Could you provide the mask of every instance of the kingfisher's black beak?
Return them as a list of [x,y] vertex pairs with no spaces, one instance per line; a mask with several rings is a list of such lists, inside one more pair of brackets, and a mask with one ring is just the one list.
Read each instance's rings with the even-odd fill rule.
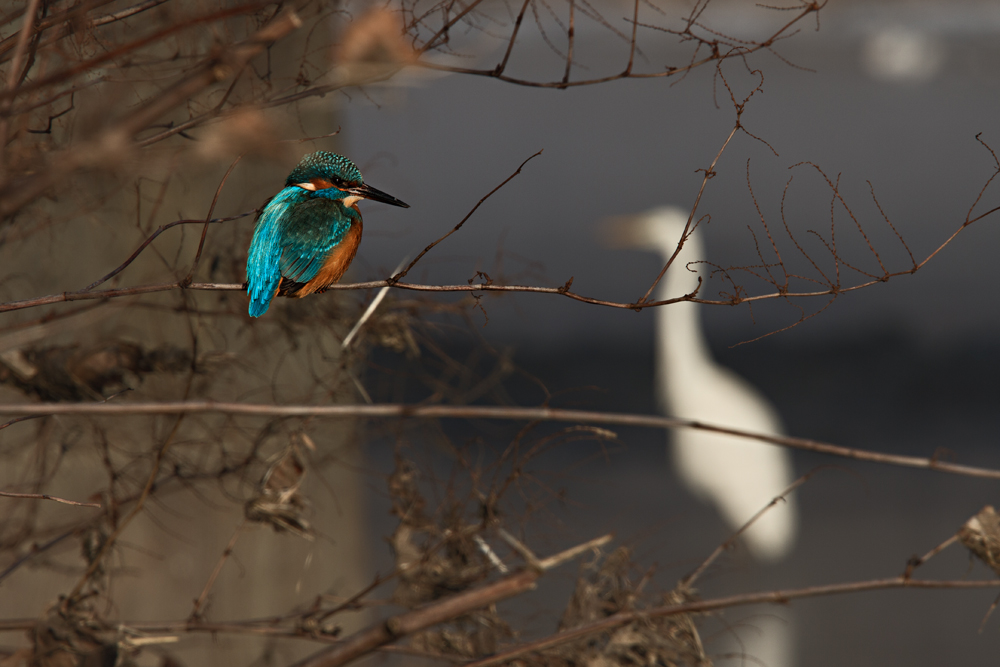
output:
[[347,193],[367,199],[409,209],[409,205],[398,199],[388,194],[366,184],[363,184],[359,186],[348,188]]

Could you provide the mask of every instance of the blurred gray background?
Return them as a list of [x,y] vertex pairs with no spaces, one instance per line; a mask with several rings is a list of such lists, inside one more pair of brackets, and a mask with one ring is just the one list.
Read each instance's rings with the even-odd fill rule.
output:
[[[413,209],[365,208],[366,238],[350,276],[359,280],[384,277],[398,261],[447,231],[483,196],[539,148],[545,152],[481,207],[462,231],[434,250],[411,277],[422,282],[463,282],[480,270],[518,282],[559,286],[573,275],[575,291],[625,302],[641,295],[661,266],[653,254],[605,248],[598,229],[604,219],[668,203],[690,208],[707,168],[733,125],[734,113],[725,90],[707,66],[679,79],[632,80],[562,91],[526,88],[479,77],[415,73],[386,86],[329,102],[342,115],[344,146],[372,184],[409,202]],[[720,160],[698,212],[712,217],[705,229],[709,260],[724,266],[755,263],[749,227],[762,230],[746,177],[772,230],[780,228],[785,182],[794,175],[783,213],[798,238],[830,228],[831,192],[812,168],[791,166],[809,160],[841,183],[841,191],[890,269],[908,269],[909,258],[872,203],[869,180],[882,208],[920,261],[958,228],[993,168],[993,158],[974,136],[1000,149],[1000,7],[994,3],[831,2],[816,21],[805,21],[799,34],[748,61],[763,70],[763,90],[748,103],[743,124],[777,151],[739,134]],[[919,273],[843,296],[817,317],[758,342],[736,345],[794,323],[800,313],[787,303],[703,308],[706,331],[718,359],[744,375],[775,403],[791,434],[852,446],[928,457],[943,448],[957,461],[999,468],[999,276],[993,256],[1000,236],[995,215],[967,229]],[[799,546],[787,562],[769,570],[736,553],[705,585],[705,595],[897,575],[912,555],[930,550],[998,494],[994,483],[796,453],[798,471],[832,465],[800,491],[803,523]],[[596,385],[567,395],[562,405],[653,413],[653,314],[594,307],[551,296],[522,295],[483,299],[487,315],[473,314],[489,342],[513,347],[515,361],[557,390]],[[795,603],[798,665],[992,664],[1000,647],[1000,620],[977,632],[994,592],[889,591]],[[662,432],[622,430],[624,448],[559,480],[577,505],[547,528],[555,549],[561,534],[614,530],[671,577],[685,573],[726,535],[713,510],[692,500],[669,471]],[[628,47],[595,24],[579,21],[576,78],[621,69]],[[749,2],[713,4],[711,26],[735,38],[760,38],[774,17]],[[512,60],[521,74],[536,79],[558,78],[562,65],[535,32],[525,31]],[[992,576],[955,546],[926,568],[926,575],[950,578]],[[870,270],[876,266],[840,208],[835,214],[843,254]],[[669,36],[659,51],[644,51],[646,69],[686,63],[691,49]],[[740,64],[728,63],[723,70],[739,92],[752,87]],[[996,190],[988,190],[976,210],[982,212],[1000,203]],[[632,8],[601,5],[609,21]],[[825,270],[820,244],[804,241]],[[825,306],[825,299],[802,303],[808,314]],[[746,279],[750,293],[766,292],[766,285]],[[584,456],[578,451],[565,453],[567,466]],[[376,501],[372,515],[386,521]]]

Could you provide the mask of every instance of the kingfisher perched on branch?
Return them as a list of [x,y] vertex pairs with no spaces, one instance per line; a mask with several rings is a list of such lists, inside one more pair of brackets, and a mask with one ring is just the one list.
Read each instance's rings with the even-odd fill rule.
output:
[[257,218],[247,260],[247,286],[250,297],[249,314],[256,318],[266,312],[272,299],[277,295],[300,298],[313,293],[321,293],[341,278],[354,258],[362,235],[362,218],[356,203],[362,199],[369,199],[405,208],[409,205],[364,183],[360,172],[352,161],[335,153],[320,151],[304,157],[286,180],[285,187],[265,204]]

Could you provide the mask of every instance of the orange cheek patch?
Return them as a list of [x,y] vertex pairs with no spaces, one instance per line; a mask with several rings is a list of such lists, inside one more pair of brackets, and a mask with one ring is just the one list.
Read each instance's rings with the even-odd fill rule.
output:
[[333,188],[333,183],[326,179],[318,178],[314,178],[309,180],[317,190],[322,189]]

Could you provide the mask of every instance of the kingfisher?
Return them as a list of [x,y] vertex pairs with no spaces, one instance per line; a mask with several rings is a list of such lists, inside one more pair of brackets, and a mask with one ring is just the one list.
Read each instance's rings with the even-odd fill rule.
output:
[[354,258],[362,235],[362,218],[356,203],[364,198],[406,208],[410,205],[364,183],[359,168],[346,157],[331,152],[319,151],[305,156],[288,176],[283,189],[267,201],[257,216],[246,267],[250,316],[259,317],[268,310],[271,300],[277,295],[300,298],[313,293],[321,293],[341,278]]

